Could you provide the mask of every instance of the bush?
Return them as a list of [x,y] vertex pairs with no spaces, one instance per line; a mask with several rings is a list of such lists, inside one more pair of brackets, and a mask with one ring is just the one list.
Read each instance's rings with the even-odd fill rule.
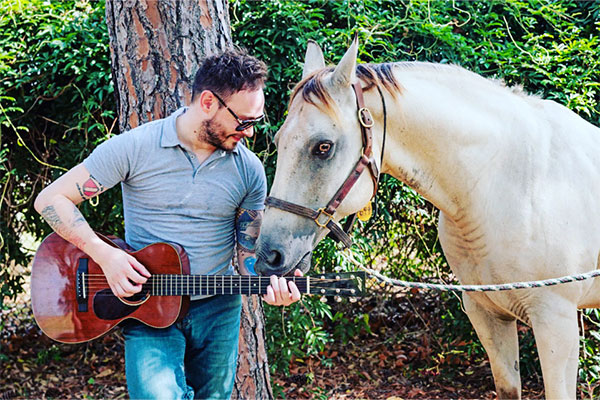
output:
[[[36,0],[20,1],[0,0],[0,121],[1,137],[0,146],[2,198],[0,212],[2,219],[0,230],[1,299],[15,297],[22,289],[24,272],[16,268],[20,265],[27,265],[32,256],[33,243],[51,232],[50,228],[33,209],[33,200],[41,188],[78,163],[99,143],[114,133],[116,118],[113,102],[114,91],[111,78],[108,34],[104,19],[104,7],[102,2],[73,1],[55,2]],[[88,214],[91,205],[83,204],[82,209],[93,226],[100,230],[122,232],[122,221],[119,190],[113,190],[101,199],[94,212]]]
[[[490,78],[524,86],[525,90],[562,103],[592,123],[600,125],[599,58],[600,3],[572,1],[434,2],[395,2],[379,0],[365,2],[281,1],[257,2],[242,0],[230,3],[231,23],[234,41],[269,63],[271,76],[266,88],[268,120],[262,135],[258,134],[250,145],[263,158],[270,182],[275,168],[275,152],[271,139],[285,118],[289,92],[300,76],[307,40],[316,40],[323,48],[326,59],[335,64],[341,58],[356,31],[360,38],[359,62],[378,62],[415,60],[457,64]],[[23,271],[15,268],[28,264],[32,257],[31,242],[42,238],[51,231],[33,209],[33,199],[43,186],[82,160],[97,144],[117,132],[109,56],[109,42],[104,17],[104,2],[84,1],[0,0],[0,215],[0,271],[2,299],[15,296],[23,290]],[[383,272],[395,278],[417,280],[452,280],[439,246],[435,225],[437,211],[410,189],[391,178],[383,176],[377,202],[378,214],[366,223],[358,223],[354,232],[355,245],[349,254],[338,252],[331,240],[322,241],[313,257],[316,270],[355,269],[354,261],[383,268]],[[353,328],[355,323],[367,328],[368,315],[354,310],[344,303],[335,307],[308,299],[288,310],[282,323],[279,309],[267,308],[267,318],[273,332],[268,342],[272,366],[286,366],[294,358],[315,354],[331,340],[348,340],[349,329],[334,328],[330,321]],[[118,188],[102,196],[97,207],[85,202],[81,210],[96,229],[122,235],[122,210]],[[597,313],[585,313],[589,332],[583,340],[586,351],[581,374],[592,390],[599,374],[594,367],[600,345]],[[470,327],[454,300],[445,317],[447,341]],[[475,345],[466,351],[480,351]]]

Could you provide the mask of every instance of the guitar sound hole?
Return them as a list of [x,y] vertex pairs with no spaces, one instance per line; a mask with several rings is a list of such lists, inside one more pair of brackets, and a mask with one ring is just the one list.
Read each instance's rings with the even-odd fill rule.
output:
[[[99,319],[108,320],[116,320],[125,317],[138,309],[147,295],[147,291],[143,291],[139,293],[122,300],[115,296],[110,289],[105,289],[96,293],[93,300],[93,309],[95,314]],[[142,302],[139,304],[127,304],[122,301],[131,302],[129,303]]]
[[145,290],[140,291],[142,292],[137,293],[132,296],[124,298],[127,302],[133,303],[138,302],[145,299],[147,295],[147,291]]

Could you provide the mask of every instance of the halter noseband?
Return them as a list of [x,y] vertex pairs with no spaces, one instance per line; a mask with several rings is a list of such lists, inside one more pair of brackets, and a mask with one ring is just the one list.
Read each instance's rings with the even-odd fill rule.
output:
[[339,223],[334,220],[333,216],[336,210],[358,179],[367,165],[369,168],[374,185],[373,198],[377,191],[379,171],[375,162],[372,156],[372,132],[371,128],[374,123],[370,110],[364,104],[363,91],[360,83],[354,83],[353,87],[356,97],[356,101],[358,110],[357,115],[361,130],[363,141],[363,147],[362,154],[352,171],[330,201],[326,206],[317,210],[299,205],[270,196],[266,198],[265,203],[268,206],[273,207],[314,220],[318,226],[329,229],[334,238],[342,242],[345,247],[349,247],[353,244],[349,236],[344,230]]

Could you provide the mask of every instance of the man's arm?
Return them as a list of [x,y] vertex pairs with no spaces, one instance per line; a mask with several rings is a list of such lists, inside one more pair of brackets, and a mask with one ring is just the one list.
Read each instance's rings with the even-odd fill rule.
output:
[[137,260],[123,251],[110,246],[99,238],[91,228],[77,207],[81,202],[98,195],[106,190],[89,172],[83,164],[79,164],[44,189],[37,197],[34,204],[35,208],[55,231],[62,237],[76,246],[91,257],[102,269],[112,290],[117,296],[126,297],[133,295],[141,290],[141,286],[151,274]]
[[237,259],[239,272],[244,275],[256,275],[254,265],[256,261],[255,252],[255,246],[260,230],[260,226],[262,222],[263,210],[253,210],[239,209],[236,215],[236,225]]
[[[238,268],[240,273],[246,275],[250,274],[255,275],[254,265],[256,261],[255,250],[255,244],[260,232],[260,226],[262,222],[263,211],[253,210],[239,209],[236,215],[237,254]],[[274,275],[270,277],[271,284],[267,289],[267,293],[262,297],[268,304],[275,305],[288,305],[300,299],[301,295],[295,283],[291,281],[287,282],[285,278],[279,278]],[[302,276],[302,272],[296,269],[295,276]]]

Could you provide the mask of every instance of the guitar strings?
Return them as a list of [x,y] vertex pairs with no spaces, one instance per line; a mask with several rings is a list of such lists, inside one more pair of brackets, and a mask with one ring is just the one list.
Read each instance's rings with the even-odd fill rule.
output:
[[[213,276],[199,276],[175,274],[156,274],[151,276],[147,282],[142,285],[142,290],[154,296],[173,296],[193,294],[265,294],[271,279],[259,279],[255,276],[241,275]],[[303,293],[307,293],[308,283],[312,284],[313,294],[320,294],[321,290],[335,290],[335,294],[355,294],[358,290],[354,288],[342,288],[320,287],[320,285],[330,283],[341,283],[349,281],[348,279],[341,279],[305,277],[292,277],[298,288]],[[85,280],[88,290],[97,291],[109,288],[106,278],[103,274],[86,274]],[[115,296],[111,293],[96,293],[95,296]],[[259,283],[251,283],[258,279]]]
[[[356,291],[352,292],[351,289],[340,289],[339,288],[340,292],[332,293],[321,293],[317,290],[318,291],[311,291],[310,295],[340,296],[347,295],[356,296],[360,295]],[[196,295],[235,295],[239,294],[246,295],[262,294],[266,294],[265,290],[260,291],[244,292],[240,293],[234,290],[232,294],[228,292],[222,293],[220,291],[207,293],[204,292],[200,293],[196,293]],[[178,297],[190,295],[194,295],[193,293],[175,294],[154,294],[145,292],[141,295],[148,295],[152,297],[163,297],[176,296]],[[99,296],[102,297],[117,297],[112,293],[106,293],[98,292],[93,295],[93,297]],[[302,294],[308,294],[306,293],[301,291]]]
[[[234,284],[239,284],[239,282],[247,284],[250,282],[259,280],[254,276],[229,275],[219,283],[220,278],[205,278],[208,276],[203,276],[200,279],[196,278],[187,279],[186,276],[193,276],[191,275],[152,275],[144,284],[153,283],[155,279],[157,284],[175,284],[200,283],[204,284],[209,283],[221,285]],[[300,280],[287,279],[296,283],[306,283],[307,278],[311,284],[332,283],[341,283],[348,282],[351,280],[343,279],[324,279],[308,277],[296,277]],[[103,283],[108,282],[103,274],[86,274],[85,279],[86,282],[99,283]],[[270,279],[265,277],[265,279],[260,279],[260,284],[270,284]],[[233,282],[235,278],[238,282]]]

